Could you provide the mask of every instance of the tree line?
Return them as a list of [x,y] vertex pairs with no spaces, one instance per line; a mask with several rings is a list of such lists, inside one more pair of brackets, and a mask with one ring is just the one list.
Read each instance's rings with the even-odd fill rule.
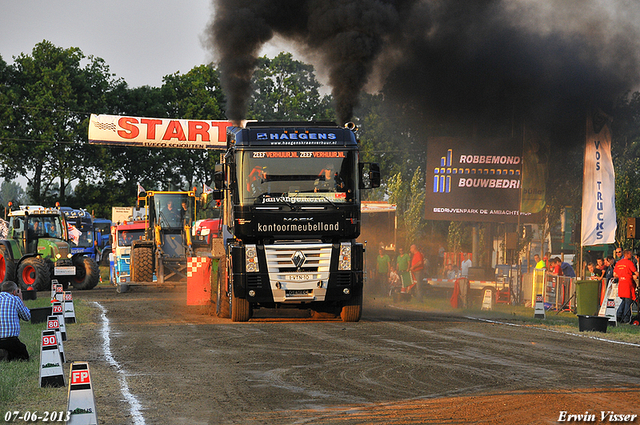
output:
[[[46,40],[35,45],[30,54],[22,53],[9,65],[0,55],[0,176],[6,180],[0,189],[3,206],[10,200],[45,205],[61,204],[93,211],[98,216],[110,217],[111,206],[134,205],[138,181],[148,190],[182,190],[212,182],[214,165],[220,159],[218,151],[122,147],[87,144],[87,129],[90,113],[207,120],[225,119],[225,96],[220,84],[220,73],[215,64],[199,65],[184,74],[178,73],[165,76],[161,87],[129,87],[125,80],[112,74],[105,60],[92,55],[86,56],[78,47],[61,48]],[[388,95],[383,85],[376,94],[362,94],[353,119],[360,129],[362,160],[380,162],[383,179],[382,188],[364,194],[371,199],[397,202],[401,237],[408,243],[436,235],[445,240],[450,227],[448,222],[428,222],[423,219],[425,188],[426,139],[435,136],[467,137],[484,132],[496,137],[513,134],[513,117],[501,117],[495,121],[477,120],[464,123],[443,120],[435,113],[419,110],[407,101]],[[287,52],[273,58],[259,57],[253,79],[253,91],[246,118],[258,120],[297,120],[336,121],[331,95],[322,94],[313,66],[296,60]],[[616,171],[616,201],[619,218],[640,215],[640,92],[626,94],[606,110],[612,116],[613,154]],[[547,218],[552,222],[559,220],[560,210],[568,206],[580,212],[583,144],[573,143],[571,149],[558,150],[550,145],[549,178],[547,182]],[[460,235],[457,245],[469,246],[469,232],[464,232],[464,225],[455,232]],[[24,192],[10,181],[20,176],[29,182]],[[584,135],[572,134],[578,140]]]

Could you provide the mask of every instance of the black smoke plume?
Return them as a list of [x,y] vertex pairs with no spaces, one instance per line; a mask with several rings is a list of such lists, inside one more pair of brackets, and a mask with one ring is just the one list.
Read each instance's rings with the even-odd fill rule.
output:
[[230,120],[244,119],[250,91],[250,80],[260,47],[277,34],[322,58],[322,62],[314,65],[327,69],[340,121],[350,121],[359,95],[371,77],[378,81],[386,98],[418,112],[415,116],[455,117],[459,120],[488,117],[538,114],[552,121],[564,121],[571,115],[582,115],[587,104],[605,105],[627,90],[635,89],[640,81],[640,30],[640,7],[637,2],[617,0],[318,0],[214,0],[215,15],[209,30],[212,47],[219,61],[224,87],[228,98],[227,113]]
[[234,121],[244,118],[251,89],[250,80],[259,50],[276,33],[294,42],[322,58],[322,67],[327,69],[339,120],[342,124],[351,118],[359,95],[372,71],[375,60],[383,49],[387,37],[399,28],[402,13],[416,0],[250,0],[214,0],[215,16],[210,26],[209,37],[212,47],[219,60],[222,82],[228,99],[227,116]]

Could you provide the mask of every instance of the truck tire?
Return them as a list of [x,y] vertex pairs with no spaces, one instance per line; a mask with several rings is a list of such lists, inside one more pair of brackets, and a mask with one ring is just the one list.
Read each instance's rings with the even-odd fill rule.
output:
[[18,268],[18,283],[22,290],[27,290],[28,286],[33,286],[36,290],[41,291],[49,290],[51,286],[50,269],[44,260],[40,257],[29,257],[21,262]]
[[16,265],[13,261],[9,255],[6,246],[0,246],[0,282],[11,281],[15,282],[16,276]]
[[76,274],[70,281],[75,289],[82,290],[88,290],[94,288],[99,282],[100,277],[98,265],[92,258],[84,256],[78,256],[73,259],[73,263],[76,268]]
[[151,247],[143,246],[133,247],[131,251],[131,282],[153,282],[153,253]]
[[229,309],[230,305],[229,300],[229,295],[227,291],[227,268],[223,266],[218,268],[217,281],[216,313],[217,317],[222,318],[230,318]]
[[237,297],[233,288],[232,282],[230,282],[230,291],[231,305],[230,310],[231,320],[234,322],[244,322],[248,321],[251,316],[251,310],[249,301],[245,299]]
[[361,318],[363,298],[361,289],[358,295],[354,296],[349,300],[344,303],[341,310],[340,316],[343,322],[358,322]]

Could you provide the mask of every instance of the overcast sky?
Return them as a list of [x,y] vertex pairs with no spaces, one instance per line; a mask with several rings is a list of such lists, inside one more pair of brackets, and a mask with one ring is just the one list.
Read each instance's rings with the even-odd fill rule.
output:
[[[125,79],[131,88],[146,85],[157,87],[162,86],[162,77],[176,72],[185,73],[195,66],[211,62],[213,58],[203,45],[202,40],[205,29],[212,16],[212,0],[115,0],[105,1],[83,0],[0,0],[0,54],[7,63],[13,63],[13,57],[23,53],[30,55],[35,44],[45,39],[62,48],[79,47],[86,56],[93,55],[104,59],[111,72]],[[283,43],[272,43],[264,49],[263,53],[271,57],[288,47]]]

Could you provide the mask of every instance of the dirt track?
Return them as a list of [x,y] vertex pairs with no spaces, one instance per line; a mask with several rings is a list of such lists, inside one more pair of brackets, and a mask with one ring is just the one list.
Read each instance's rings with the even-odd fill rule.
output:
[[235,323],[208,315],[199,307],[186,307],[185,289],[161,291],[155,288],[136,288],[128,294],[117,294],[112,287],[99,287],[91,291],[76,291],[73,296],[94,306],[92,323],[79,323],[69,329],[69,339],[65,344],[67,359],[89,361],[93,377],[99,421],[105,424],[188,424],[399,423],[556,423],[562,410],[572,414],[594,413],[600,424],[600,410],[632,415],[640,413],[640,347],[619,344],[525,327],[494,324],[462,317],[408,311],[395,308],[366,308],[361,322],[348,324],[335,320],[313,320],[305,316],[261,311],[249,323]]

